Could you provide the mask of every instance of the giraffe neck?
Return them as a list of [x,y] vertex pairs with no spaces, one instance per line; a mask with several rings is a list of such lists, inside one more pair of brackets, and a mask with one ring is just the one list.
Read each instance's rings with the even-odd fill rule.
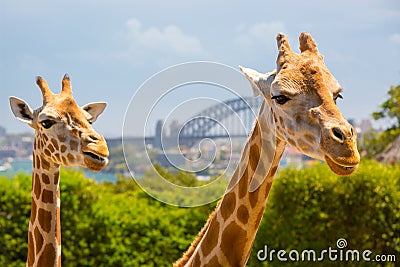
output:
[[31,214],[29,223],[28,244],[28,253],[27,266],[61,266],[61,239],[60,216],[60,199],[59,176],[59,165],[53,163],[47,160],[40,149],[35,148],[44,146],[38,138],[35,138],[33,156],[32,192],[32,201]]
[[[238,165],[237,172],[241,175],[239,182],[221,200],[196,239],[186,253],[174,266],[244,266],[248,260],[255,237],[263,215],[268,195],[272,184],[272,180],[277,170],[281,158],[286,146],[286,142],[277,137],[276,140],[276,151],[265,151],[273,156],[273,162],[269,171],[262,174],[265,179],[255,192],[249,192],[250,183],[253,177],[261,173],[255,173],[255,162],[259,162],[262,146],[261,144],[260,127],[259,121],[257,120],[251,135],[248,140],[242,154],[242,158]],[[245,168],[240,173],[239,168]]]

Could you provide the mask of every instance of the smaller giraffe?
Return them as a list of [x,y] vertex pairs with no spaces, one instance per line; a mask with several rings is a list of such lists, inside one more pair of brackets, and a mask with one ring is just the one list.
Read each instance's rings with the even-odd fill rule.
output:
[[42,106],[33,111],[25,101],[15,97],[10,97],[10,107],[16,118],[26,123],[35,130],[34,146],[33,151],[32,196],[31,214],[29,224],[27,266],[61,266],[61,237],[59,171],[60,166],[81,166],[97,172],[107,165],[109,152],[105,139],[93,129],[91,125],[103,111],[107,104],[103,102],[92,103],[79,107],[73,99],[70,78],[66,74],[62,81],[62,90],[60,94],[53,94],[44,79],[40,77],[37,78],[37,84],[41,90],[43,99]]

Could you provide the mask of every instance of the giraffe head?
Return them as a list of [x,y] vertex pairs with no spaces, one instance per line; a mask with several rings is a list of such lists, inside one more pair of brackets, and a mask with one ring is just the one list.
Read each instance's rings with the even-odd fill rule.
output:
[[69,76],[65,75],[62,81],[62,90],[60,94],[54,94],[49,88],[45,80],[39,76],[37,79],[37,84],[41,90],[43,97],[43,105],[37,109],[33,111],[26,102],[15,97],[10,97],[10,106],[16,118],[26,123],[30,126],[35,129],[36,136],[34,146],[34,150],[48,161],[58,165],[69,166],[82,166],[94,171],[98,171],[107,165],[109,152],[104,137],[96,132],[91,125],[103,111],[107,105],[104,102],[92,103],[79,107],[73,98]]
[[360,160],[356,142],[356,132],[343,116],[336,105],[336,100],[342,97],[341,93],[342,89],[338,82],[325,66],[323,56],[318,52],[317,45],[309,33],[302,33],[299,38],[301,54],[294,53],[291,49],[285,35],[278,33],[277,42],[279,52],[277,60],[277,69],[271,73],[261,74],[248,68],[240,68],[250,82],[255,94],[263,97],[274,117],[276,132],[276,136],[284,140],[306,155],[319,159],[325,160],[333,172],[340,175],[347,175],[356,170]]

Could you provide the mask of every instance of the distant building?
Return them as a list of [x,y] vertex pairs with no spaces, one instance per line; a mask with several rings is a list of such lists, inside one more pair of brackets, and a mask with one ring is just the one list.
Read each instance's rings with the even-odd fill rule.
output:
[[11,158],[15,158],[17,154],[17,151],[15,149],[11,148],[0,148],[0,159]]
[[367,119],[363,119],[360,124],[359,127],[361,132],[364,133],[372,130],[373,128],[371,120]]
[[153,144],[154,148],[162,149],[162,135],[163,131],[162,130],[164,122],[163,120],[158,120],[156,124],[156,130],[154,139],[154,143]]
[[156,158],[157,163],[161,166],[165,168],[176,168],[184,166],[185,162],[185,160],[184,155],[183,155],[180,153],[169,153],[165,154],[163,153],[159,153]]
[[177,120],[173,120],[170,125],[170,134],[169,136],[173,138],[177,138],[179,136],[179,132],[181,129],[181,125]]
[[3,136],[7,135],[6,134],[6,128],[5,128],[1,126],[0,127],[0,137]]

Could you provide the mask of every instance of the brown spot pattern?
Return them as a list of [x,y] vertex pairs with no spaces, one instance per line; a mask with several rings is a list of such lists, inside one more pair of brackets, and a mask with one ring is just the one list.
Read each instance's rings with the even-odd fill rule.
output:
[[259,189],[253,192],[249,193],[249,199],[251,207],[254,208],[256,206],[259,199],[259,196],[258,195],[260,190]]
[[270,177],[274,176],[277,171],[278,167],[278,165],[275,166],[271,168],[269,176],[272,176]]
[[256,170],[257,165],[259,160],[260,154],[260,147],[255,143],[253,143],[250,148],[250,152],[249,161],[251,167],[253,171]]
[[247,168],[244,172],[243,176],[240,178],[239,185],[239,198],[241,199],[247,194],[248,190],[248,178],[247,174],[248,170]]
[[249,213],[247,207],[243,205],[241,205],[238,209],[237,213],[237,217],[240,222],[244,224],[247,224],[249,217]]
[[219,230],[220,225],[218,221],[214,217],[213,223],[212,221],[208,230],[207,235],[210,237],[205,239],[204,240],[201,245],[201,249],[204,257],[207,257],[216,246],[218,244]]
[[266,187],[265,194],[265,198],[267,198],[269,194],[269,192],[272,186],[272,182],[269,182]]
[[73,162],[75,157],[71,154],[69,153],[67,156],[67,158],[69,162]]
[[58,143],[56,139],[52,138],[51,141],[52,145],[54,146],[55,150],[59,150],[59,148]]
[[50,163],[46,160],[43,159],[42,164],[43,169],[45,170],[49,170],[50,168]]
[[315,137],[311,134],[309,133],[308,133],[304,134],[304,136],[305,140],[309,142],[309,143],[313,143],[315,141]]
[[33,224],[36,218],[37,207],[36,202],[32,196],[31,211],[31,215],[30,220],[31,218],[31,223]]
[[48,190],[44,189],[42,193],[42,202],[47,203],[54,203],[53,194],[53,192]]
[[293,138],[288,138],[288,143],[294,146],[296,146],[296,144],[295,140],[291,139]]
[[66,138],[66,136],[64,135],[58,134],[60,135],[57,135],[58,140],[61,142],[65,142]]
[[51,144],[48,145],[48,149],[49,149],[51,153],[54,153],[55,149],[53,145]]
[[62,144],[60,149],[61,153],[64,153],[66,151],[67,147],[66,145]]
[[76,151],[78,147],[78,142],[75,140],[71,140],[70,143],[70,149],[74,151]]
[[205,263],[204,267],[218,267],[223,266],[219,263],[218,258],[216,255],[212,257],[210,261],[206,264]]
[[235,209],[236,203],[236,198],[234,192],[231,192],[224,196],[223,203],[222,201],[223,206],[221,206],[221,214],[224,220],[227,220],[231,214],[232,214]]
[[50,211],[47,211],[41,208],[39,208],[38,213],[38,218],[41,223],[41,226],[43,230],[49,233],[51,229],[51,227],[52,215]]
[[43,173],[42,176],[42,181],[46,184],[50,184],[50,180],[48,175],[45,173]]
[[38,260],[38,266],[54,266],[56,258],[56,253],[55,249],[53,245],[49,243],[45,245],[43,252]]
[[35,174],[34,181],[34,193],[37,199],[39,199],[41,191],[41,185],[39,176],[36,172]]
[[201,263],[199,254],[196,254],[196,255],[193,261],[192,266],[201,266]]
[[293,129],[294,128],[289,127],[288,126],[287,131],[288,134],[293,136],[294,134],[295,136],[295,133]]
[[284,122],[282,117],[280,115],[279,118],[279,123],[282,125],[284,125]]
[[246,231],[239,226],[236,222],[231,222],[224,230],[222,234],[221,249],[228,261],[231,266],[240,266],[240,262],[243,257],[243,244],[247,243]]
[[54,183],[55,185],[58,184],[59,180],[59,171],[58,171],[54,173]]
[[34,246],[34,242],[33,235],[30,231],[28,234],[28,258],[27,260],[28,266],[32,266],[35,260]]
[[35,227],[34,232],[35,246],[36,254],[38,254],[42,248],[43,244],[43,240],[44,241],[42,236],[38,228],[39,227]]
[[41,167],[41,162],[39,156],[36,156],[36,161],[35,159],[36,165],[36,169],[40,169]]
[[44,151],[44,154],[49,157],[51,157],[51,151],[50,153],[49,149],[46,148]]

